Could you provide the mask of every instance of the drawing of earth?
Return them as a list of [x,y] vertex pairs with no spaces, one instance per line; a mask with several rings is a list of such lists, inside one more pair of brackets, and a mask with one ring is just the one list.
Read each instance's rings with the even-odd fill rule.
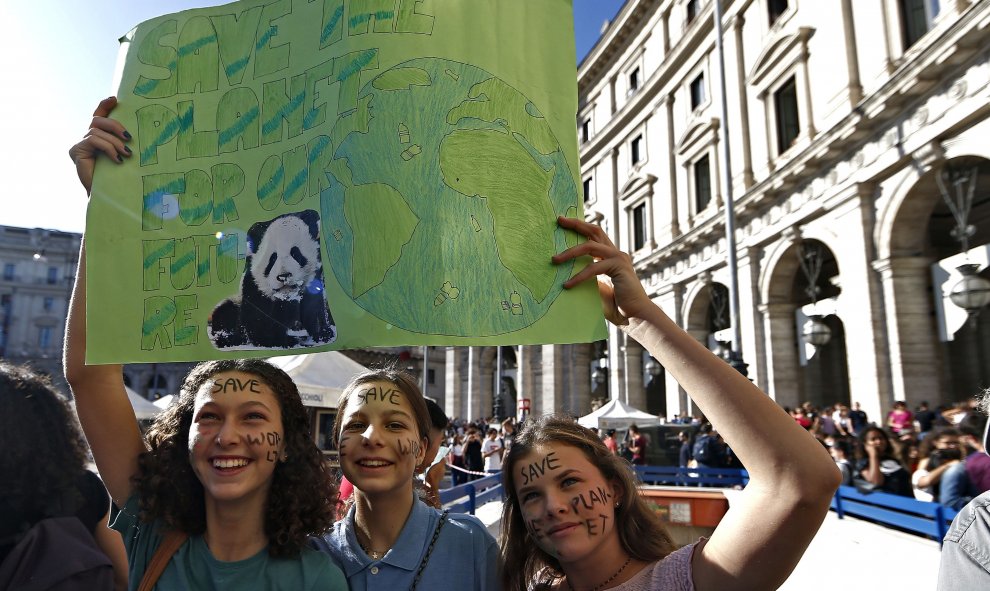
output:
[[391,67],[366,84],[359,94],[358,108],[338,120],[331,135],[335,151],[328,175],[329,186],[321,192],[321,217],[330,266],[338,282],[359,306],[387,323],[413,332],[461,336],[486,336],[512,332],[530,325],[544,315],[561,291],[561,283],[572,274],[572,264],[553,266],[549,256],[575,243],[575,234],[558,229],[555,216],[576,214],[577,190],[561,149],[539,109],[512,86],[475,66],[437,58],[419,58]]

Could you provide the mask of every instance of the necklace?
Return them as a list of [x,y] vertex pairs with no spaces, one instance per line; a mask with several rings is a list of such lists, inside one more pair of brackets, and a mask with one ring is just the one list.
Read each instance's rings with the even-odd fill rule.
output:
[[[631,557],[628,557],[624,563],[615,573],[602,583],[598,585],[591,589],[591,591],[599,591],[605,588],[608,584],[614,580],[621,574],[631,561]],[[573,587],[569,579],[567,580],[569,591],[574,591]]]
[[381,560],[384,556],[390,549],[386,549],[381,551],[373,550],[369,549],[362,541],[360,536],[356,536],[357,541],[362,549],[371,559],[376,561]]

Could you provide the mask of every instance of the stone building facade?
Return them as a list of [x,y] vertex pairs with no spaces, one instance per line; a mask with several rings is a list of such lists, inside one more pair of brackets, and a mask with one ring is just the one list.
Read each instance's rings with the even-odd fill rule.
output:
[[[50,376],[57,387],[68,396],[68,387],[63,377],[62,353],[65,324],[79,253],[81,234],[38,228],[0,226],[0,358],[16,363],[26,364]],[[177,392],[183,378],[193,364],[187,363],[133,364],[124,367],[125,383],[138,393],[152,400],[164,395]]]
[[78,234],[35,228],[0,226],[0,358],[16,363],[29,363],[35,370],[48,374],[62,390],[67,390],[62,374],[61,356],[66,314],[74,276],[80,238]]
[[[876,420],[896,401],[946,403],[969,397],[990,384],[990,313],[971,318],[945,296],[962,279],[957,267],[967,261],[987,277],[987,244],[990,240],[990,50],[990,2],[963,0],[879,0],[875,2],[791,0],[721,0],[728,134],[721,132],[723,96],[711,0],[628,0],[578,70],[580,151],[587,219],[597,221],[632,258],[648,293],[680,326],[715,350],[730,340],[725,205],[729,183],[734,203],[738,265],[740,350],[750,378],[782,405],[857,401]],[[649,396],[643,384],[649,359],[638,345],[613,329],[606,347],[610,396],[670,416],[694,410],[672,375],[663,371]],[[966,244],[956,240],[951,233],[964,206],[948,206],[942,191],[972,197]],[[809,346],[800,335],[810,316],[829,328],[832,337],[822,346]],[[731,176],[726,184],[724,143],[731,156]]]

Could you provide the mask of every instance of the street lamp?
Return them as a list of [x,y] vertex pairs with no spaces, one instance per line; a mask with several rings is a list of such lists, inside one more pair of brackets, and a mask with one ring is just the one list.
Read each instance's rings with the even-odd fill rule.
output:
[[[944,166],[935,176],[936,182],[943,199],[953,216],[955,225],[949,234],[960,243],[961,252],[967,255],[969,248],[969,240],[976,232],[976,226],[968,223],[979,173],[978,166],[973,166],[968,168]],[[966,263],[956,268],[963,278],[950,289],[949,298],[953,304],[966,310],[972,323],[983,307],[990,303],[990,281],[978,275],[979,265]]]
[[[824,262],[824,253],[822,247],[817,244],[811,245],[801,240],[797,246],[797,253],[800,268],[807,282],[805,292],[812,301],[812,306],[817,308],[817,298],[821,291],[818,286],[818,282]],[[801,337],[804,342],[817,348],[825,345],[831,340],[831,329],[825,324],[822,315],[812,314],[802,327]]]
[[592,373],[592,381],[596,384],[596,388],[604,385],[607,381],[608,377],[608,373],[606,368],[602,367],[596,367]]
[[820,347],[828,343],[831,337],[831,330],[820,315],[814,315],[809,317],[802,327],[801,338],[807,343],[816,347]]
[[658,362],[651,356],[645,364],[645,369],[648,375],[652,378],[656,378],[662,372],[662,368]]
[[962,274],[963,278],[950,289],[949,298],[955,305],[966,310],[970,318],[974,318],[984,306],[990,303],[990,281],[978,275],[979,264],[963,264],[956,269]]

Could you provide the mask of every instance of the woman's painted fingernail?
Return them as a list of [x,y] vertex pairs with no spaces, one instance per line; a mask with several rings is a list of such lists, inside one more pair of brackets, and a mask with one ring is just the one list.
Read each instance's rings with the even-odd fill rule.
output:
[[122,133],[123,137],[128,140],[132,139],[132,137],[130,133],[128,131],[124,130]]
[[125,145],[123,148],[124,150],[127,154],[131,154],[132,152],[132,151],[129,147]]
[[116,158],[117,161],[121,163],[123,162],[123,158],[122,156],[118,154]]

